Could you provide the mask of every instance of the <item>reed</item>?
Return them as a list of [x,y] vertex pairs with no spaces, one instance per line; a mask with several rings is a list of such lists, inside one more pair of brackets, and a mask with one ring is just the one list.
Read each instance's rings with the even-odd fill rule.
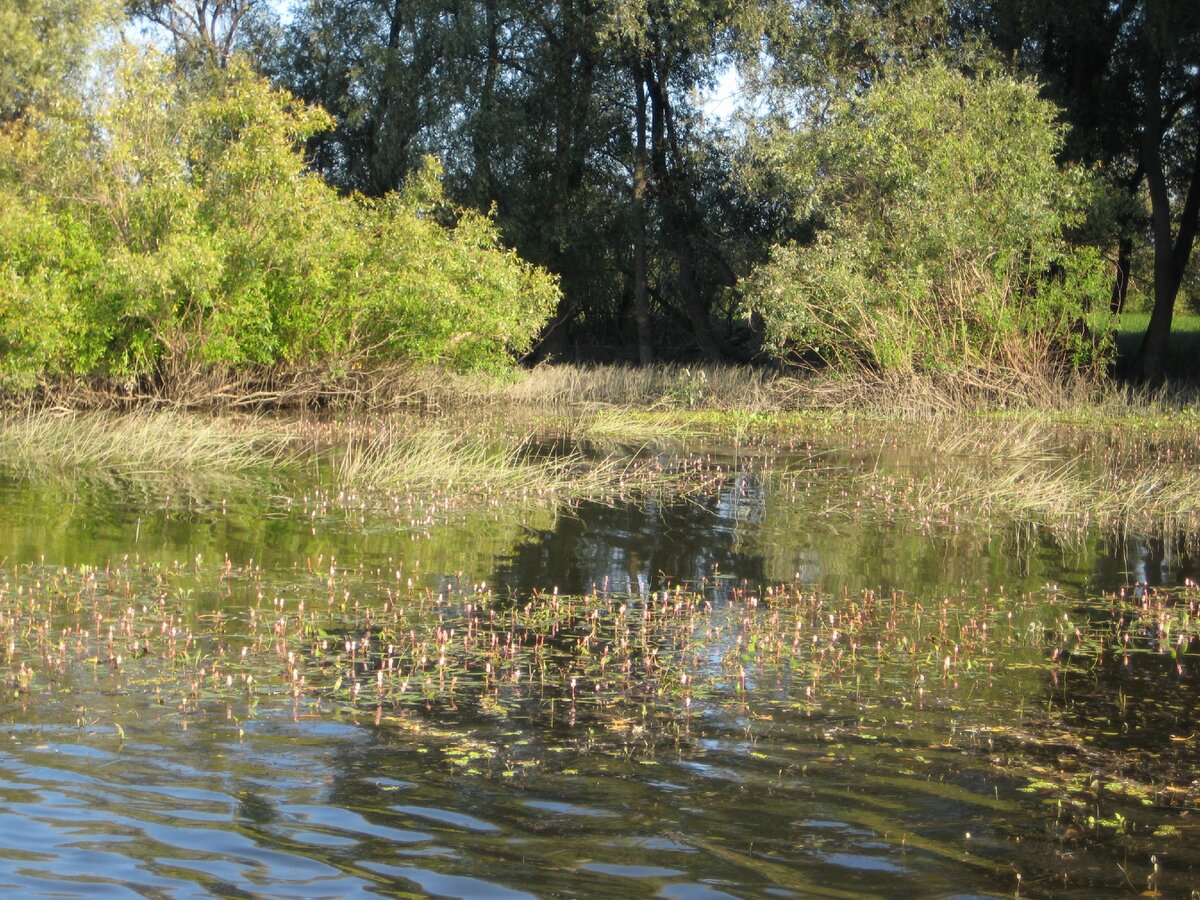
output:
[[[956,419],[928,431],[924,441],[925,467],[892,483],[910,493],[909,506],[934,519],[999,517],[1034,523],[1065,531],[1092,524],[1111,529],[1169,530],[1190,538],[1200,537],[1200,445],[1188,415],[1175,425],[1140,418],[1114,418],[1106,426],[1066,424],[1042,412],[1027,412],[1001,419]],[[880,473],[868,473],[868,482],[884,483]]]
[[641,367],[622,365],[581,365],[557,364],[540,366],[504,380],[469,377],[440,378],[430,382],[427,399],[438,405],[450,407],[482,402],[550,408],[600,406],[635,407],[642,409],[778,409],[778,375],[761,368],[732,365],[690,365],[663,364]]
[[0,419],[0,465],[23,477],[56,473],[144,478],[202,473],[222,477],[246,473],[282,462],[289,439],[283,429],[252,418],[218,418],[167,411],[145,411],[119,415],[108,413],[44,411],[12,414]]
[[382,426],[369,435],[350,436],[332,448],[330,459],[334,482],[340,490],[384,492],[429,492],[440,495],[477,496],[560,500],[605,499],[659,492],[687,493],[700,487],[702,480],[664,466],[657,459],[612,455],[591,458],[578,450],[545,452],[534,438],[501,437],[490,440],[474,432],[450,430],[439,424],[401,422]]

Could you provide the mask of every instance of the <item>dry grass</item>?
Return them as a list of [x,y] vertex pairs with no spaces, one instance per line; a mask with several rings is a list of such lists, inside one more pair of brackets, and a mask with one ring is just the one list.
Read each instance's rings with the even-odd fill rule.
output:
[[37,396],[0,397],[14,408],[114,409],[297,410],[335,410],[364,414],[410,409],[445,412],[481,409],[524,410],[527,417],[559,413],[576,416],[612,409],[667,414],[682,411],[735,412],[760,415],[790,411],[843,413],[896,420],[923,421],[970,412],[1005,410],[1078,411],[1083,414],[1180,408],[1198,402],[1197,386],[1182,382],[1152,391],[1109,380],[1094,373],[1064,376],[1060,371],[1029,371],[995,364],[933,374],[881,375],[860,369],[849,373],[797,369],[785,374],[772,369],[740,365],[545,365],[498,375],[460,375],[437,369],[398,365],[359,369],[350,363],[336,370],[279,367],[180,381],[172,391],[143,392],[135,386],[74,379],[43,385]]
[[912,506],[935,518],[964,515],[976,518],[1002,517],[1068,530],[1095,524],[1110,529],[1145,529],[1193,538],[1200,536],[1200,446],[1195,426],[1184,423],[1175,428],[1147,426],[1146,422],[1113,421],[1108,427],[1060,425],[1045,414],[1025,413],[1005,420],[948,422],[928,433],[925,450],[931,464],[908,482],[913,492]]
[[429,399],[441,405],[482,401],[553,408],[606,406],[635,407],[642,409],[778,409],[776,389],[777,376],[765,370],[746,366],[712,365],[681,366],[664,364],[644,367],[621,365],[586,366],[578,365],[544,365],[519,374],[510,381],[484,380],[461,377],[440,380],[440,387],[430,390]]
[[855,412],[895,419],[922,420],[971,412],[1004,409],[1062,409],[1100,401],[1116,388],[1096,378],[1079,375],[1067,379],[1044,377],[1018,371],[994,368],[987,371],[968,369],[934,375],[920,374],[885,376],[863,371],[845,374],[808,373],[781,380],[778,389],[781,402],[789,408]]

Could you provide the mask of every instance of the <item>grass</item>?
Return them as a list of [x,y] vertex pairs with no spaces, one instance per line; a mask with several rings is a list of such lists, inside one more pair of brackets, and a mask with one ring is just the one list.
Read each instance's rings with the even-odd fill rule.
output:
[[144,480],[176,476],[185,473],[223,479],[280,464],[288,439],[280,427],[249,418],[219,418],[164,411],[124,414],[45,411],[10,415],[0,419],[0,466],[24,477],[61,473],[75,475],[135,478]]
[[[1009,409],[978,414],[918,412],[901,397],[901,409],[788,412],[753,409],[589,407],[573,412],[527,410],[524,417],[502,407],[484,406],[473,413],[334,422],[201,416],[167,411],[124,414],[42,412],[11,415],[0,421],[0,465],[20,476],[80,475],[160,485],[185,480],[195,490],[237,487],[231,481],[260,472],[280,494],[303,482],[309,491],[315,471],[335,496],[424,496],[466,504],[478,501],[571,503],[586,499],[607,501],[716,492],[729,478],[717,458],[724,453],[753,455],[755,468],[783,483],[789,478],[786,463],[798,440],[853,459],[834,475],[854,508],[876,506],[888,520],[939,523],[1010,521],[1048,526],[1066,534],[1091,525],[1200,537],[1200,411],[1172,395],[1125,391],[1051,410]],[[878,467],[853,447],[893,446],[896,464]]]
[[1200,539],[1200,441],[1194,413],[1171,425],[1150,419],[1118,418],[1081,425],[1064,424],[1046,413],[1026,412],[1007,417],[951,420],[925,430],[923,439],[909,438],[923,454],[907,472],[877,471],[864,474],[864,494],[889,493],[889,508],[910,510],[926,519],[939,522],[1009,520],[1046,526],[1065,534],[1094,525],[1109,530],[1136,529]]
[[[1173,317],[1164,374],[1169,380],[1194,383],[1200,380],[1200,315],[1177,311]],[[1118,368],[1123,369],[1131,363],[1139,348],[1143,336],[1149,324],[1150,314],[1145,312],[1127,312],[1121,315],[1117,334]]]
[[662,364],[643,367],[624,365],[554,365],[542,365],[507,378],[441,375],[426,380],[421,398],[428,407],[451,408],[477,405],[481,403],[555,410],[603,407],[631,407],[643,410],[732,409],[774,409],[780,407],[777,392],[779,378],[774,372],[747,366],[701,364],[689,366]]
[[624,453],[596,456],[555,440],[544,441],[531,434],[513,434],[502,427],[488,428],[459,421],[430,422],[422,419],[396,419],[366,433],[352,429],[338,433],[335,429],[328,457],[334,483],[340,491],[383,493],[427,493],[444,497],[571,502],[587,499],[603,501],[651,495],[683,495],[708,488],[714,475],[701,467],[665,464],[659,456]]

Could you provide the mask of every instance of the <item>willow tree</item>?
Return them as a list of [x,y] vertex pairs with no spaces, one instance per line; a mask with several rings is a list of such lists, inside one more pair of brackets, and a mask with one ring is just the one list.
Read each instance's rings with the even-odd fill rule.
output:
[[32,107],[44,107],[71,90],[85,74],[91,58],[89,52],[100,30],[117,23],[119,8],[117,0],[11,0],[0,5],[0,32],[4,37],[0,44],[0,123],[14,120]]
[[375,198],[342,195],[306,166],[303,141],[332,122],[325,112],[273,87],[238,61],[181,77],[175,62],[143,48],[122,46],[109,59],[105,90],[30,116],[30,122],[0,131],[0,384],[19,388],[65,376],[112,377],[157,393],[195,400],[222,385],[306,371],[322,375],[421,361],[462,369],[502,369],[526,351],[559,296],[554,278],[503,247],[488,216],[455,207],[444,195],[435,162],[415,171],[401,189]]
[[788,157],[795,190],[821,222],[815,241],[780,245],[752,280],[748,300],[765,321],[769,343],[782,357],[807,356],[839,368],[864,368],[880,374],[969,373],[998,383],[1041,378],[1104,360],[1103,328],[1089,328],[1091,308],[1103,305],[1105,268],[1094,248],[1071,246],[1064,237],[1086,211],[1090,186],[1084,173],[1059,169],[1055,158],[1063,140],[1054,105],[1039,98],[1037,84],[1000,75],[971,78],[938,63],[900,67],[855,98],[835,102],[822,129],[795,129]]
[[718,72],[735,16],[746,4],[707,0],[672,5],[654,0],[564,0],[549,5],[528,0],[369,0],[323,0],[302,6],[272,67],[281,85],[330,109],[339,123],[333,133],[317,136],[309,147],[318,168],[341,187],[376,193],[400,183],[426,152],[436,154],[445,165],[447,190],[460,203],[484,210],[494,207],[497,224],[522,255],[560,274],[564,299],[545,333],[541,352],[555,354],[596,344],[618,354],[633,330],[644,360],[662,340],[677,350],[692,345],[711,357],[722,353],[711,315],[733,278],[718,227],[725,197],[711,185],[724,177],[716,136],[705,126],[696,99]]

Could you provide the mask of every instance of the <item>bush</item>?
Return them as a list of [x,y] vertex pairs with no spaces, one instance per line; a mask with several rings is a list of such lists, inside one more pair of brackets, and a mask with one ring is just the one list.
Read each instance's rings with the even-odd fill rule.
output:
[[432,160],[405,191],[376,200],[340,195],[307,170],[300,148],[307,137],[331,124],[330,119],[236,65],[184,82],[154,53],[123,50],[110,93],[69,113],[31,115],[0,133],[0,377],[9,387],[26,387],[49,375],[80,374],[136,379],[176,395],[218,373],[284,365],[335,370],[395,361],[433,361],[461,369],[497,369],[527,349],[558,300],[554,278],[502,248],[490,218],[448,207]]
[[935,63],[877,83],[861,97],[841,103],[824,129],[789,135],[787,157],[796,194],[809,198],[804,210],[820,226],[815,242],[775,247],[768,262],[752,276],[746,304],[762,316],[769,345],[782,357],[813,356],[828,365],[887,373],[946,372],[970,365],[1032,372],[1096,364],[1109,353],[1101,310],[1106,310],[1110,283],[1106,267],[1095,248],[1067,246],[1062,233],[1081,219],[1089,197],[1089,182],[1077,172],[1060,170],[1054,159],[1063,139],[1054,106],[1039,98],[1035,84],[1004,77],[969,78]]

